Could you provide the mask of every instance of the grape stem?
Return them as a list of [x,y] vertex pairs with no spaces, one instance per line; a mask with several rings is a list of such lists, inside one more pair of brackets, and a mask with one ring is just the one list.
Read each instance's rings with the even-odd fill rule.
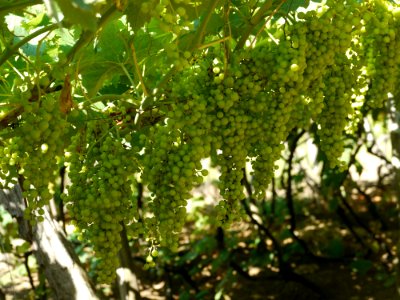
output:
[[230,36],[226,36],[226,37],[219,39],[215,41],[210,42],[199,46],[198,49],[200,50],[211,47],[211,46],[222,43],[230,39],[232,37]]
[[142,86],[144,96],[147,97],[149,94],[146,87],[142,74],[140,68],[138,64],[136,52],[133,41],[132,43],[131,41],[130,46],[132,53],[133,60],[136,72],[138,76],[140,82]]

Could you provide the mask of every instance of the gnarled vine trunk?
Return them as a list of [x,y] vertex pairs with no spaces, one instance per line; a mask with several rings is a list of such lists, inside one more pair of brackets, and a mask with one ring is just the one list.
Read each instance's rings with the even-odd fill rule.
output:
[[42,265],[47,279],[56,298],[62,300],[82,299],[89,300],[98,298],[88,276],[84,270],[80,265],[79,260],[70,245],[58,223],[54,222],[47,210],[45,209],[44,221],[31,228],[28,223],[23,217],[25,207],[20,186],[16,185],[12,190],[0,190],[0,202],[11,215],[16,218],[19,226],[19,233],[22,238],[30,242],[33,242],[36,248],[35,252],[38,263]]

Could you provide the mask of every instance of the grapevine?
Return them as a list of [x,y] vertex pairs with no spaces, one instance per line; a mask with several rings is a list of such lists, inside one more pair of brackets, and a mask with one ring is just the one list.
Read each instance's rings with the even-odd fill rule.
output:
[[[289,134],[296,129],[304,129],[314,134],[321,151],[325,154],[332,168],[344,166],[343,155],[346,136],[353,134],[365,115],[372,110],[386,106],[388,92],[398,96],[400,56],[395,51],[400,48],[400,10],[387,1],[340,1],[328,0],[302,11],[291,12],[278,22],[269,19],[261,35],[246,37],[256,42],[234,50],[235,40],[227,35],[229,24],[222,26],[216,41],[205,34],[208,26],[196,24],[201,20],[210,20],[210,14],[217,20],[229,10],[215,4],[210,12],[200,17],[193,13],[206,8],[191,1],[149,1],[117,7],[127,18],[121,18],[99,35],[100,43],[96,40],[87,42],[94,47],[73,47],[70,56],[58,58],[58,64],[70,64],[77,74],[73,80],[77,104],[69,112],[60,108],[58,91],[45,91],[33,98],[31,85],[18,88],[3,85],[19,99],[6,99],[7,105],[1,105],[0,178],[4,186],[21,182],[27,202],[26,216],[32,219],[43,214],[42,207],[49,204],[60,164],[66,164],[71,183],[63,196],[77,227],[92,244],[99,260],[99,281],[112,282],[119,264],[118,252],[121,248],[120,234],[124,225],[132,237],[146,239],[151,250],[147,260],[148,265],[154,265],[153,258],[158,256],[157,246],[178,250],[179,236],[185,223],[187,201],[191,198],[192,189],[203,182],[209,171],[203,168],[202,159],[211,157],[220,174],[219,185],[221,200],[215,207],[219,225],[227,226],[243,217],[241,201],[245,196],[243,186],[243,171],[250,167],[255,199],[263,199],[273,177]],[[88,84],[92,74],[85,69],[98,50],[112,51],[104,41],[112,31],[119,37],[135,36],[121,43],[125,48],[115,55],[107,53],[100,68],[109,66],[93,85]],[[151,38],[150,31],[153,25],[169,40],[164,49],[151,52],[150,48],[137,52],[133,44]],[[148,192],[142,208],[133,195],[138,181],[144,184]],[[145,52],[163,66],[151,66],[150,71],[144,70],[149,58],[136,59]],[[15,101],[22,105],[22,111],[12,122],[8,122]],[[108,98],[101,94],[120,89],[122,85],[127,87],[124,92]],[[128,11],[135,8],[143,14],[140,20],[133,20]],[[57,79],[47,78],[41,85],[54,87]],[[114,56],[122,57],[131,63],[109,62]],[[144,82],[154,90],[149,96]],[[7,77],[8,70],[3,70],[1,75]],[[128,68],[136,69],[132,75]],[[145,72],[152,73],[143,78]]]

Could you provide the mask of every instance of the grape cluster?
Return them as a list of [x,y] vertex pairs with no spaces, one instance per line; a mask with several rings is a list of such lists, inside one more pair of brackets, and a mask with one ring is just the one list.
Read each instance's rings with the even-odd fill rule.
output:
[[325,152],[332,167],[342,165],[340,158],[344,148],[344,131],[350,119],[357,120],[353,115],[355,114],[352,103],[353,95],[359,95],[359,77],[361,73],[357,55],[348,49],[354,49],[354,41],[361,28],[360,19],[361,12],[357,3],[353,1],[339,3],[327,1],[326,5],[318,12],[309,12],[304,15],[299,14],[298,17],[304,18],[305,23],[297,23],[307,27],[307,42],[309,46],[306,60],[307,64],[305,80],[308,85],[301,93],[311,100],[306,107],[307,115],[318,124],[318,133],[321,149]]
[[[217,206],[220,224],[228,224],[240,215],[240,200],[244,197],[242,184],[243,172],[247,162],[251,162],[255,197],[262,198],[276,168],[275,163],[284,148],[283,144],[291,130],[297,127],[308,129],[313,120],[317,125],[321,149],[325,152],[332,167],[341,165],[340,158],[344,148],[344,133],[355,128],[360,120],[360,111],[365,99],[367,77],[364,70],[363,15],[368,7],[356,1],[326,1],[318,10],[297,14],[297,22],[285,25],[284,33],[276,42],[271,40],[250,51],[238,51],[232,54],[230,64],[218,63],[224,59],[212,51],[208,55],[210,59],[183,72],[181,76],[175,77],[172,89],[165,92],[167,102],[176,103],[169,108],[166,122],[156,127],[148,137],[145,154],[143,179],[153,193],[154,199],[152,203],[156,217],[151,223],[154,228],[157,221],[165,233],[179,232],[178,228],[181,224],[177,217],[176,207],[183,208],[193,184],[200,182],[196,174],[200,170],[199,159],[212,155],[221,172],[219,187],[223,200]],[[163,236],[160,240],[174,240]],[[173,228],[172,224],[180,225]]]
[[82,230],[86,239],[90,240],[93,245],[96,256],[99,260],[98,268],[99,280],[103,282],[111,282],[115,276],[114,270],[119,266],[118,252],[121,247],[121,240],[120,236],[123,226],[131,222],[135,222],[139,219],[137,203],[133,198],[132,186],[133,176],[138,170],[135,154],[130,147],[125,138],[119,136],[119,127],[107,121],[99,122],[89,122],[86,127],[77,135],[73,137],[72,142],[66,154],[66,158],[71,185],[68,189],[68,195],[63,196],[70,207],[70,213],[76,221],[77,227]]
[[[169,247],[173,249],[178,246],[178,235],[185,221],[186,211],[186,202],[190,197],[190,193],[193,186],[201,183],[207,171],[202,169],[201,158],[209,156],[210,150],[208,130],[210,126],[205,117],[207,107],[205,101],[196,94],[196,85],[187,81],[184,86],[185,92],[179,90],[183,85],[175,87],[171,94],[177,97],[184,96],[191,99],[181,104],[178,98],[167,116],[165,124],[152,127],[148,136],[141,136],[145,141],[145,153],[143,159],[143,170],[142,179],[152,193],[152,198],[149,204],[150,211],[155,215],[144,220],[146,231],[150,232],[152,237],[163,246]],[[186,90],[189,85],[194,88]]]
[[22,184],[23,194],[27,201],[27,207],[24,213],[32,222],[36,219],[40,221],[44,213],[43,206],[48,204],[54,193],[54,188],[55,182],[59,173],[59,169],[63,154],[65,144],[68,140],[67,135],[69,125],[64,116],[60,111],[58,100],[53,94],[43,95],[38,102],[28,102],[30,95],[26,95],[22,100],[24,111],[21,116],[21,121],[15,125],[9,138],[2,140],[0,144],[0,178],[11,185],[18,181]]
[[367,104],[373,108],[379,108],[383,107],[388,97],[388,92],[393,93],[397,86],[399,75],[399,65],[400,61],[398,55],[398,51],[400,44],[398,20],[396,25],[396,18],[392,11],[388,7],[389,3],[384,1],[367,1],[365,5],[365,12],[363,15],[363,31],[362,42],[365,50],[366,70],[369,78],[367,95]]
[[[219,225],[227,225],[243,216],[241,201],[244,197],[243,178],[246,167],[251,166],[253,197],[261,200],[273,176],[287,137],[295,129],[315,130],[320,148],[326,155],[332,167],[340,166],[346,135],[353,133],[368,109],[384,107],[388,92],[398,93],[400,57],[396,51],[400,46],[400,12],[385,1],[325,0],[314,10],[296,13],[283,25],[273,22],[271,30],[276,36],[264,39],[255,47],[234,51],[228,56],[216,46],[195,54],[190,66],[188,60],[192,55],[177,40],[164,47],[168,63],[172,60],[177,73],[157,94],[158,98],[145,113],[157,113],[157,124],[136,123],[131,127],[124,128],[124,122],[135,123],[121,105],[116,105],[126,117],[115,123],[110,113],[96,115],[97,121],[88,121],[86,126],[78,129],[65,155],[71,184],[65,197],[78,226],[92,243],[100,261],[99,268],[100,281],[111,281],[114,276],[113,270],[118,266],[118,252],[121,246],[120,233],[124,225],[131,236],[147,238],[152,247],[145,266],[152,267],[159,246],[176,250],[186,215],[186,205],[193,187],[201,183],[208,172],[202,166],[201,159],[211,157],[221,174],[219,180],[221,200],[216,207]],[[33,211],[42,214],[40,209],[51,197],[50,183],[54,182],[57,160],[64,148],[64,134],[68,125],[57,107],[55,98],[47,94],[37,102],[24,101],[24,111],[20,121],[0,143],[0,178],[10,182],[22,174],[24,178],[23,187],[29,202],[28,215]],[[179,36],[191,29],[189,7],[195,2],[182,0],[164,1],[147,0],[140,3],[142,13],[157,19],[161,29]],[[140,209],[133,197],[133,184],[137,175],[150,192]]]
[[[363,105],[368,101],[374,107],[380,106],[398,78],[399,60],[393,54],[397,41],[399,20],[383,5],[370,2],[326,0],[318,9],[296,14],[295,21],[275,28],[278,36],[252,48],[233,52],[227,61],[217,48],[209,49],[202,59],[189,66],[187,60],[176,69],[181,71],[159,95],[157,102],[157,113],[163,116],[162,121],[148,128],[137,131],[140,149],[130,151],[112,127],[103,125],[90,126],[74,139],[69,160],[72,184],[68,198],[73,204],[72,210],[80,226],[94,243],[99,257],[103,258],[104,279],[113,277],[106,271],[117,265],[115,257],[119,247],[120,224],[131,220],[128,230],[133,236],[146,236],[153,245],[177,249],[180,232],[185,221],[187,200],[193,187],[201,183],[207,171],[202,168],[201,158],[211,157],[220,170],[219,187],[222,199],[216,207],[219,225],[227,225],[240,218],[243,213],[240,202],[244,198],[243,177],[245,166],[250,162],[254,198],[262,198],[276,168],[275,163],[280,157],[289,133],[296,128],[310,129],[311,124],[316,124],[320,147],[325,152],[332,167],[340,166],[346,132],[351,133],[361,120]],[[186,19],[184,11],[176,9],[167,1],[147,1],[142,4],[142,10],[163,21],[166,28],[170,29]],[[135,206],[129,198],[131,194],[130,177],[140,169],[141,179],[151,193],[146,200],[140,217]],[[180,56],[177,45],[172,43],[164,49],[168,57],[179,60]],[[146,267],[154,266],[153,255],[148,255]],[[385,47],[377,47],[379,42],[385,42]],[[379,33],[372,29],[379,26]],[[388,74],[381,73],[388,67]],[[370,14],[376,10],[376,17]]]

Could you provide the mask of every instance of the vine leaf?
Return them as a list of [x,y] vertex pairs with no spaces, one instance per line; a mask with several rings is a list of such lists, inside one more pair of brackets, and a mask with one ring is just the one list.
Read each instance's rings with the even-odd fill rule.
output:
[[149,14],[145,14],[141,12],[141,5],[142,1],[130,0],[127,7],[126,11],[125,11],[128,23],[130,24],[134,32],[135,32],[151,19],[150,15]]
[[111,80],[114,76],[118,75],[123,74],[121,67],[117,64],[107,61],[97,61],[93,60],[86,63],[82,63],[81,73],[83,78],[82,82],[85,87],[88,91],[88,96],[91,97],[95,96],[100,89],[105,85],[107,81]]
[[63,0],[56,0],[56,1],[64,16],[69,22],[73,24],[77,24],[81,25],[85,29],[94,32],[97,28],[97,20],[95,14],[95,9],[86,9],[85,7],[78,4],[77,1]]
[[[125,45],[123,41],[124,37],[124,32],[126,36],[125,28],[126,29],[124,25],[121,21],[117,21],[106,25],[103,29],[98,39],[98,43],[97,43],[95,51],[97,52],[101,52],[101,57],[107,60],[114,61],[118,61],[123,59],[122,54],[125,50]],[[109,42],[112,41],[112,43]]]
[[[289,13],[297,11],[300,7],[307,8],[309,7],[311,1],[309,0],[286,0],[275,15],[273,19],[273,20],[277,20],[281,17],[286,17]],[[315,2],[318,3],[322,1],[320,0],[315,0],[311,2]]]

